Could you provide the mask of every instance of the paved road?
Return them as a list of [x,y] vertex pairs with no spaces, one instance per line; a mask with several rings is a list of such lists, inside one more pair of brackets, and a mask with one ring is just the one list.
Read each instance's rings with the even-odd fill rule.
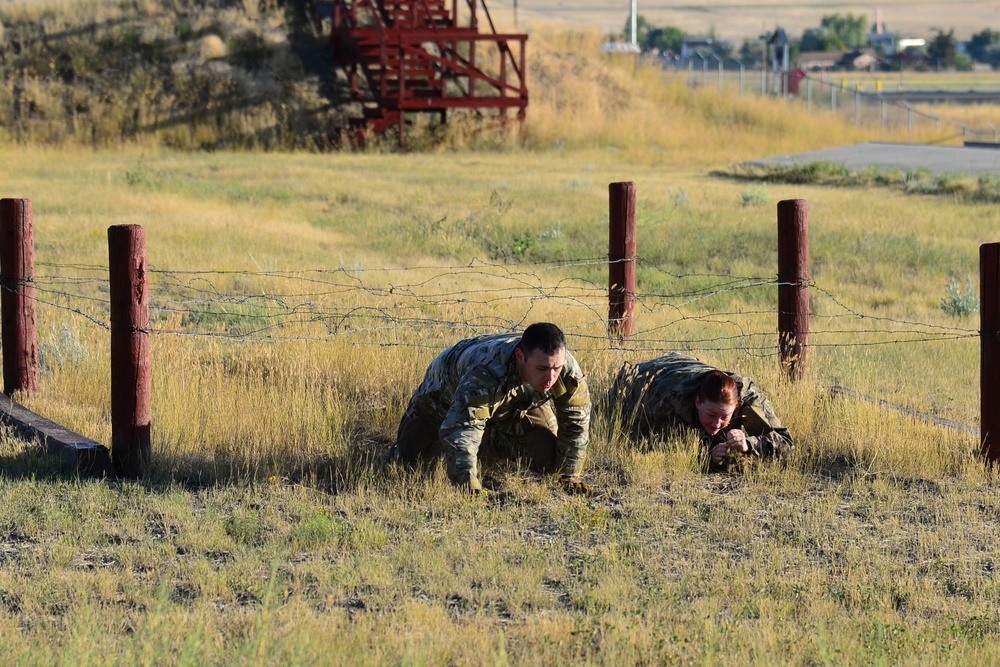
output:
[[996,104],[1000,99],[1000,92],[968,91],[961,92],[955,91],[893,91],[876,94],[875,98],[883,98],[892,102],[923,103],[979,104]]
[[751,166],[789,166],[822,161],[844,165],[853,171],[862,171],[873,166],[883,169],[897,169],[906,170],[926,169],[933,174],[972,175],[1000,175],[1000,144],[995,148],[923,145],[911,144],[879,143],[873,142],[813,152],[776,156],[746,163]]

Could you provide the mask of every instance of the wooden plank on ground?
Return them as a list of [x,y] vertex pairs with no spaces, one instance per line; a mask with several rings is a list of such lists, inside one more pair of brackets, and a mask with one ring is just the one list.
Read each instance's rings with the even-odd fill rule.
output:
[[74,432],[29,410],[9,397],[0,395],[0,422],[12,427],[24,438],[38,441],[50,455],[57,456],[64,465],[83,474],[114,477],[108,447]]

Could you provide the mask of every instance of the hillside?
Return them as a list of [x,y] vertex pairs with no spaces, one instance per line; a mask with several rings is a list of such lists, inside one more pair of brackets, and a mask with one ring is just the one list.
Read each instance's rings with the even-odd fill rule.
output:
[[[7,141],[53,145],[71,143],[99,147],[129,144],[190,150],[207,149],[326,150],[339,147],[338,130],[356,110],[347,105],[343,79],[334,73],[322,32],[310,18],[305,0],[270,2],[219,0],[105,4],[76,0],[64,4],[0,5],[3,39],[0,51],[0,115]],[[637,67],[633,59],[600,55],[601,35],[596,31],[572,31],[564,27],[539,25],[531,29],[528,45],[529,108],[526,145],[531,148],[630,149],[659,160],[665,152],[691,147],[709,163],[757,157],[763,149],[805,150],[876,137],[820,115],[793,118],[782,102],[689,88],[683,78],[665,78],[657,67]],[[449,114],[449,131],[443,135],[419,121],[409,135],[411,148],[481,145],[497,147],[499,137],[481,134],[457,112]]]
[[12,140],[56,144],[71,141],[103,147],[133,141],[182,148],[260,147],[264,148],[325,147],[343,112],[331,104],[338,96],[334,77],[325,59],[325,44],[307,18],[305,1],[278,3],[179,0],[154,3],[88,3],[12,5],[0,9],[3,31],[0,100],[4,128]]

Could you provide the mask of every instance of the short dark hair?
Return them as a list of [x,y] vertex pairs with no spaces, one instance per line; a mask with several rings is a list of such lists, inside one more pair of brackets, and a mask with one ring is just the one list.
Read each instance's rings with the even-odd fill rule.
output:
[[541,322],[532,324],[526,328],[517,346],[526,357],[535,349],[539,349],[547,355],[553,355],[566,348],[566,342],[564,334],[555,324]]
[[708,402],[730,406],[739,405],[739,391],[736,383],[731,376],[720,370],[713,370],[703,379],[699,385],[696,396],[703,402]]

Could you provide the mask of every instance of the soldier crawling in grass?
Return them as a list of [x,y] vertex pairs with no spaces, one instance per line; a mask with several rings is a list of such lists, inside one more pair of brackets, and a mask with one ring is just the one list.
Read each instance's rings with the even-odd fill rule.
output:
[[441,353],[429,366],[424,379],[412,397],[400,423],[392,455],[395,460],[410,465],[444,455],[449,478],[454,485],[476,495],[482,491],[479,461],[494,458],[524,459],[536,471],[559,473],[564,489],[585,494],[590,489],[580,480],[588,440],[591,405],[587,384],[579,364],[566,349],[564,333],[551,323],[534,323],[521,336],[505,334],[480,336],[464,340]]
[[684,354],[674,352],[636,365],[626,364],[618,374],[610,395],[613,403],[618,401],[626,418],[630,420],[632,436],[638,439],[686,428],[697,430],[704,442],[710,470],[717,471],[738,469],[761,458],[782,458],[794,447],[791,436],[777,417],[769,400],[760,393],[751,378],[720,370]]

